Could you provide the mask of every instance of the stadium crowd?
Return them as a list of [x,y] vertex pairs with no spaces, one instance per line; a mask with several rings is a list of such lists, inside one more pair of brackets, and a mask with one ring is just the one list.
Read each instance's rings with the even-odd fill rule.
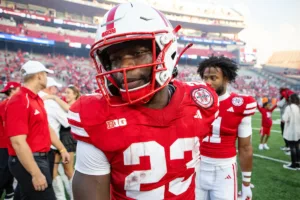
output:
[[[20,77],[19,71],[22,63],[30,59],[40,61],[46,65],[50,69],[61,72],[54,75],[56,79],[65,86],[73,84],[80,88],[81,93],[91,93],[97,89],[96,80],[90,77],[95,77],[96,73],[93,67],[91,60],[83,57],[77,57],[61,55],[55,55],[47,54],[49,55],[35,54],[30,55],[28,52],[17,51],[19,52],[10,52],[0,51],[0,70],[1,74],[0,83],[4,83],[11,80],[20,81],[21,75]],[[239,92],[245,94],[253,95],[256,99],[262,97],[277,98],[279,94],[277,87],[270,85],[268,81],[257,77],[242,76],[238,76],[235,82],[230,85]],[[197,68],[195,66],[179,65],[178,69],[179,73],[177,79],[183,81],[193,81],[200,80],[196,72]]]
[[[278,98],[279,94],[278,89],[279,88],[272,85],[266,80],[261,78],[249,76],[238,76],[235,81],[235,82],[231,83],[231,87],[237,92],[244,94],[250,95],[257,99],[265,97],[267,97],[270,99],[274,98]],[[199,77],[196,72],[197,68],[192,66],[188,66],[184,65],[185,66],[179,66],[179,72],[178,79],[184,81],[195,81],[199,80]]]
[[82,58],[62,55],[58,55],[54,56],[50,54],[46,55],[36,54],[31,55],[27,52],[17,51],[19,52],[11,52],[0,51],[0,73],[1,71],[0,83],[3,84],[11,80],[19,82],[21,81],[20,71],[22,64],[29,60],[36,60],[41,62],[45,64],[49,69],[54,70],[60,72],[55,74],[55,78],[61,83],[65,86],[72,84],[78,87],[82,93],[90,93],[96,90],[96,80],[90,77],[95,77],[96,73],[92,65],[91,60],[81,57]]

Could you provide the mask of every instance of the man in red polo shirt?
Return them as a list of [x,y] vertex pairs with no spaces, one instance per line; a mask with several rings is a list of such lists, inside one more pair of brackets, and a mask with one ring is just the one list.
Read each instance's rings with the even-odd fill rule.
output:
[[8,146],[8,151],[10,156],[8,164],[11,172],[18,181],[21,193],[21,199],[40,200],[56,200],[52,185],[52,179],[48,159],[48,151],[49,153],[51,143],[60,151],[63,162],[68,162],[70,157],[65,148],[49,125],[47,120],[47,116],[42,99],[36,94],[40,91],[46,88],[47,82],[47,73],[53,73],[53,71],[46,68],[42,63],[35,61],[29,61],[22,66],[21,70],[24,80],[24,86],[8,101],[5,112],[5,131],[11,141]]
[[13,180],[14,180],[13,176],[10,172],[8,166],[8,156],[9,158],[7,147],[9,142],[7,137],[4,132],[4,124],[3,124],[5,109],[6,104],[11,97],[17,92],[18,92],[21,85],[19,83],[15,82],[8,82],[5,86],[0,92],[0,93],[4,93],[7,97],[4,101],[0,103],[0,198],[5,190],[6,196],[5,194],[4,200],[6,200],[13,199],[14,193],[13,184]]

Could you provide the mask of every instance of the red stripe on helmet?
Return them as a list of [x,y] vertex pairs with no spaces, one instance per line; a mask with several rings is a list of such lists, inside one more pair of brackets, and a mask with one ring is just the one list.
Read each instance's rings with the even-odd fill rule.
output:
[[113,21],[114,20],[116,11],[119,6],[118,4],[117,6],[116,6],[110,10],[110,12],[108,14],[107,18],[106,23],[109,23],[109,24],[106,25],[106,30],[109,30],[114,28],[114,22],[110,23],[109,22]]

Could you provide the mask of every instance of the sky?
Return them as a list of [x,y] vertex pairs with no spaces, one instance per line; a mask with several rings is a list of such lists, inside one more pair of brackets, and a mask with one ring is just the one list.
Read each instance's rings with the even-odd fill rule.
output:
[[[258,63],[262,64],[266,62],[273,52],[288,50],[300,50],[300,0],[175,0],[181,2],[192,2],[199,5],[203,4],[212,3],[236,9],[238,11],[245,17],[246,27],[243,31],[239,33],[239,38],[246,42],[248,48],[256,48],[257,50]],[[163,0],[166,1],[173,1],[171,0]]]

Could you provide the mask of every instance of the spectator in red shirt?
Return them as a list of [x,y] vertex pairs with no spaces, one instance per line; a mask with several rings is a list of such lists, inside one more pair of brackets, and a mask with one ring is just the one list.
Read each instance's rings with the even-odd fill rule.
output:
[[17,180],[20,188],[21,195],[24,199],[37,200],[56,200],[52,185],[52,179],[48,159],[48,151],[49,153],[51,143],[58,149],[61,154],[63,162],[68,162],[70,157],[64,146],[60,141],[53,130],[49,126],[46,113],[42,99],[36,94],[47,86],[47,73],[53,73],[53,71],[47,69],[42,63],[35,61],[29,61],[22,66],[21,71],[24,78],[24,87],[21,87],[20,91],[13,96],[7,103],[5,113],[5,129],[6,133],[10,139],[10,142],[8,146],[9,158],[8,164],[11,172]]
[[4,128],[4,118],[5,108],[6,104],[11,97],[18,91],[21,85],[19,83],[15,82],[8,82],[4,88],[0,91],[0,93],[4,93],[7,97],[4,101],[0,103],[0,195],[1,197],[3,193],[5,190],[6,196],[5,194],[5,199],[12,199],[14,196],[13,182],[14,178],[10,171],[9,170],[8,163],[8,159],[9,157],[7,147],[9,142],[7,136],[5,135]]
[[261,136],[260,141],[259,150],[264,150],[262,149],[268,150],[270,149],[267,144],[268,139],[270,135],[270,131],[272,126],[272,113],[277,106],[277,105],[272,106],[269,102],[265,102],[262,107],[261,107],[258,102],[257,107],[260,112],[262,116],[262,123],[260,132]]

